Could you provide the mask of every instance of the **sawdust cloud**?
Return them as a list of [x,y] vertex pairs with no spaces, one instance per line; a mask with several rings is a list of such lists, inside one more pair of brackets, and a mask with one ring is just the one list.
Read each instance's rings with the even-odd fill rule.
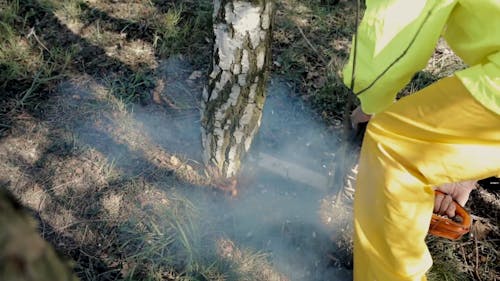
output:
[[[210,201],[194,188],[178,190],[199,208],[205,225],[215,226],[221,235],[230,239],[241,247],[268,254],[273,266],[291,280],[348,280],[352,279],[350,270],[333,266],[328,256],[334,248],[330,236],[330,229],[320,221],[320,202],[333,193],[329,183],[332,175],[335,152],[338,145],[338,137],[320,121],[302,100],[294,95],[293,87],[275,76],[270,82],[260,130],[244,163],[240,179],[240,192],[238,197],[227,201]],[[150,141],[162,149],[194,163],[201,163],[201,149],[199,105],[199,94],[204,82],[201,78],[190,79],[194,71],[183,59],[172,59],[159,66],[158,75],[164,77],[167,86],[163,93],[178,109],[165,113],[157,110],[137,109],[131,114],[133,122]],[[130,173],[138,173],[142,167],[135,168],[137,157],[130,157],[132,151],[124,145],[119,143],[87,126],[77,128],[80,139],[88,145],[98,147],[110,160],[119,164],[118,168],[128,168]],[[108,126],[117,126],[113,121]]]

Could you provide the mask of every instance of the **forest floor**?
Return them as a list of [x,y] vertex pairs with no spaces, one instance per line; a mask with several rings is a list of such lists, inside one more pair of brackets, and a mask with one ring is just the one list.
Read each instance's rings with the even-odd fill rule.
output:
[[[348,54],[355,21],[353,2],[279,0],[275,22],[271,76],[261,128],[239,179],[239,195],[235,197],[209,186],[202,168],[199,113],[199,100],[211,62],[211,0],[168,1],[72,0],[0,0],[0,160],[0,187],[9,189],[38,218],[40,234],[60,252],[74,261],[75,273],[83,280],[350,280],[352,267],[351,233],[352,194],[345,192],[339,204],[331,184],[336,150],[339,146],[342,118],[346,96],[338,76]],[[481,189],[473,192],[467,207],[474,215],[473,231],[460,240],[452,241],[429,237],[427,241],[435,262],[428,280],[500,280],[499,229],[500,194]],[[400,95],[408,95],[465,66],[441,41],[426,69],[418,73]],[[299,176],[282,172],[299,170]]]

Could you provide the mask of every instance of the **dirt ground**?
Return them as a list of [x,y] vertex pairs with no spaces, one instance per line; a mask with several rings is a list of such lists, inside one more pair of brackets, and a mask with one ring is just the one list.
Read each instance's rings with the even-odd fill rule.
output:
[[[272,79],[262,129],[240,179],[238,198],[230,198],[199,181],[200,153],[198,95],[203,84],[201,79],[192,78],[194,71],[184,59],[175,58],[160,64],[158,72],[166,85],[161,95],[177,104],[178,109],[168,113],[155,103],[129,109],[109,95],[101,83],[90,77],[81,77],[60,83],[58,90],[42,107],[43,120],[26,116],[15,123],[15,130],[0,143],[1,167],[2,179],[24,204],[33,209],[41,221],[42,235],[76,260],[81,267],[88,267],[97,262],[107,268],[92,274],[104,274],[104,278],[116,278],[112,271],[118,267],[122,275],[127,273],[119,256],[130,254],[120,248],[136,236],[147,235],[136,230],[124,233],[123,228],[151,213],[158,217],[158,224],[162,224],[173,197],[177,193],[201,211],[212,215],[195,216],[216,227],[220,233],[215,239],[226,236],[259,252],[266,252],[276,265],[275,271],[283,272],[291,280],[324,280],[325,276],[349,276],[349,271],[333,265],[330,257],[335,256],[327,223],[322,225],[318,213],[328,214],[326,209],[321,210],[319,202],[327,200],[328,186],[307,186],[296,182],[296,178],[270,173],[259,166],[261,153],[266,153],[280,159],[281,163],[299,163],[298,171],[313,171],[317,175],[327,179],[336,144],[334,133],[312,118],[313,114],[298,97],[290,99],[291,88],[278,79]],[[345,256],[335,258],[342,263]],[[331,223],[334,214],[329,214]]]
[[[211,14],[209,1],[121,1],[109,0],[68,1],[30,0],[17,3],[17,17],[11,24],[19,29],[15,39],[46,61],[27,64],[24,76],[2,80],[5,95],[0,105],[0,185],[9,189],[38,218],[40,235],[67,257],[75,261],[75,273],[83,280],[350,280],[352,265],[352,197],[356,170],[354,166],[341,194],[331,186],[340,136],[342,109],[346,99],[338,89],[338,72],[348,52],[353,10],[351,1],[343,1],[337,6],[326,5],[321,1],[279,1],[274,38],[272,76],[261,129],[239,179],[239,194],[236,198],[210,186],[201,163],[199,100],[210,65],[210,34],[206,24]],[[429,237],[427,241],[435,263],[428,280],[500,280],[499,193],[482,189],[473,192],[467,207],[474,216],[473,230],[458,242]],[[464,66],[441,41],[429,64],[400,95],[407,95]]]

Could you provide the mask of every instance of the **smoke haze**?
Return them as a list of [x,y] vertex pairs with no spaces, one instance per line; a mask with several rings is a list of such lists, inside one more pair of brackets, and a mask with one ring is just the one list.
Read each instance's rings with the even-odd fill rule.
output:
[[[238,186],[239,194],[237,198],[215,200],[210,196],[204,196],[207,189],[185,188],[181,182],[170,184],[178,192],[187,198],[199,209],[202,221],[221,236],[229,238],[239,247],[268,254],[270,260],[276,269],[291,280],[348,280],[352,279],[350,270],[333,266],[329,255],[335,255],[335,241],[331,241],[332,229],[321,221],[321,202],[331,202],[332,189],[329,185],[332,175],[335,152],[338,145],[338,137],[318,119],[302,100],[294,95],[294,88],[279,78],[273,77],[270,82],[260,130],[245,161]],[[135,107],[131,113],[116,113],[84,119],[75,120],[73,127],[79,142],[100,152],[123,173],[148,177],[153,181],[162,181],[155,169],[144,171],[148,161],[144,155],[144,145],[166,151],[184,163],[201,165],[201,149],[199,99],[204,82],[186,62],[177,57],[160,65],[157,75],[166,85],[161,93],[174,107],[151,105]],[[95,86],[85,88],[69,83],[62,86],[62,91],[79,95],[74,108],[82,108],[81,101],[99,99],[100,82]]]

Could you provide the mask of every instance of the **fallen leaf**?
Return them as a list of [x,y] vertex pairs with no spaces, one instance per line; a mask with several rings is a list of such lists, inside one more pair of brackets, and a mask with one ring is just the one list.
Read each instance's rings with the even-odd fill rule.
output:
[[483,223],[479,221],[477,221],[473,224],[472,231],[473,235],[479,240],[482,240],[486,238],[489,233],[490,233],[491,229],[488,225]]
[[163,104],[163,100],[161,96],[161,94],[163,91],[165,87],[165,83],[163,79],[158,79],[156,85],[156,86],[153,91],[153,101],[157,104]]

